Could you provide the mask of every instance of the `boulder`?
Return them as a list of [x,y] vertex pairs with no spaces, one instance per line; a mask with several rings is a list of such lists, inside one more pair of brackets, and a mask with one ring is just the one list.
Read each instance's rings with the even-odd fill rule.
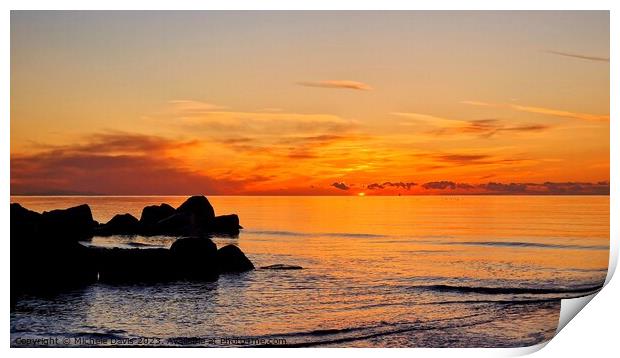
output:
[[106,248],[90,248],[92,257],[96,263],[96,268],[98,275],[98,281],[106,283],[134,283],[139,282],[148,283],[172,281],[177,279],[178,275],[171,265],[171,254],[169,249],[126,249],[114,248],[110,249]]
[[252,263],[238,247],[234,245],[227,245],[217,250],[217,265],[219,272],[243,272],[255,269]]
[[147,234],[160,235],[173,235],[177,236],[199,234],[202,230],[196,226],[194,217],[188,213],[176,213],[156,223]]
[[30,245],[11,252],[11,266],[10,270],[11,280],[11,300],[23,293],[52,293],[79,287],[96,282],[97,276],[97,271],[89,249],[76,242],[68,242],[61,245]]
[[96,271],[88,249],[77,242],[90,238],[97,223],[93,221],[90,209],[86,204],[64,210],[55,210],[41,214],[26,209],[17,204],[11,204],[11,266],[10,270],[11,282],[11,300],[21,293],[53,292],[67,288],[76,287],[96,281]]
[[235,213],[230,215],[223,215],[214,217],[212,221],[208,224],[208,232],[213,233],[225,234],[233,236],[238,236],[241,227],[239,224],[239,218]]
[[[104,225],[99,225],[93,218],[89,206],[84,204],[71,208],[47,211],[41,214],[27,209],[16,203],[11,204],[10,214],[11,246],[11,300],[21,293],[63,289],[92,283],[98,280],[105,282],[157,282],[182,279],[197,280],[215,280],[220,272],[242,272],[254,269],[252,262],[235,245],[228,245],[218,250],[215,244],[203,234],[212,233],[238,235],[240,227],[238,215],[226,215],[215,217],[213,208],[205,196],[193,196],[176,209],[166,204],[145,207],[139,220],[129,214],[117,215]],[[197,237],[185,237],[174,242],[170,249],[145,248],[135,249],[113,249],[86,247],[78,242],[89,239],[94,235],[135,234],[141,233],[183,236],[198,235]]]
[[144,207],[142,211],[140,219],[140,223],[146,231],[147,231],[160,221],[174,214],[175,214],[175,209],[171,206],[167,204],[163,203],[159,205],[153,205]]
[[74,242],[91,238],[93,234],[94,229],[98,223],[93,220],[91,211],[88,205],[84,204],[66,209],[58,209],[41,213],[41,221],[39,229],[40,233],[44,234],[48,240],[57,240],[56,243],[63,242]]
[[99,227],[95,232],[95,234],[103,236],[116,235],[134,235],[139,233],[141,227],[138,219],[130,214],[126,213],[127,214],[119,214],[115,215],[112,219],[105,224]]
[[[12,203],[10,206],[10,235],[12,247],[23,242],[24,240],[31,241],[37,238],[36,234],[41,221],[41,214],[27,209],[16,203]],[[20,238],[20,240],[16,239]]]
[[176,240],[171,246],[170,251],[172,258],[172,269],[178,273],[178,278],[192,280],[212,280],[216,279],[218,274],[217,265],[217,247],[209,238],[203,237],[188,237]]
[[176,209],[176,213],[184,213],[191,214],[198,221],[206,222],[210,221],[215,217],[215,213],[213,207],[205,196],[193,196],[188,199]]

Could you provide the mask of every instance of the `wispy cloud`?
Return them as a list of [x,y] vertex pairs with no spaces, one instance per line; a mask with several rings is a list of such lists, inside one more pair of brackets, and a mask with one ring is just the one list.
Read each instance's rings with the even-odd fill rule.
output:
[[610,60],[609,57],[603,57],[580,54],[549,50],[545,51],[545,52],[556,55],[567,57],[575,58],[585,60],[603,62],[608,62],[609,64]]
[[468,100],[466,101],[461,101],[460,103],[468,105],[486,107],[511,109],[512,110],[549,116],[574,119],[589,121],[609,121],[609,115],[601,115],[568,111],[549,108],[502,103],[493,103],[478,101],[472,101]]
[[462,120],[445,118],[429,115],[417,113],[410,113],[396,112],[391,114],[408,119],[400,125],[410,126],[424,124],[439,128],[430,131],[431,134],[441,135],[470,134],[479,135],[483,137],[489,137],[502,132],[536,132],[543,131],[550,128],[550,126],[541,124],[527,124],[529,123],[511,125],[502,120],[496,119]]
[[371,86],[365,83],[356,81],[348,80],[325,80],[323,81],[310,81],[298,82],[299,85],[309,87],[329,88],[338,89],[345,89],[360,90],[365,91],[372,90]]
[[340,133],[356,126],[356,121],[345,119],[335,115],[322,113],[304,113],[282,112],[273,111],[269,112],[262,111],[252,112],[225,110],[224,107],[205,102],[178,100],[169,102],[169,107],[151,118],[163,118],[163,122],[170,123],[171,119],[176,120],[172,123],[177,126],[185,126],[193,132],[199,131],[220,132],[228,135],[241,134],[246,135],[250,133],[255,134],[275,135],[298,134],[311,134],[316,135],[335,132]]
[[457,164],[461,166],[472,165],[486,165],[509,164],[521,163],[522,162],[527,161],[527,159],[508,158],[497,158],[487,154],[436,154],[431,156],[435,160],[442,163]]

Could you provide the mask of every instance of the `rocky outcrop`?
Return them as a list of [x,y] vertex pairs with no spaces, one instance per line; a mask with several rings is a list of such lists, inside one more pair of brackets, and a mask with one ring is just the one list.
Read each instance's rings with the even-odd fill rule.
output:
[[254,269],[254,265],[252,263],[238,247],[234,245],[227,245],[217,250],[217,266],[219,272],[242,272],[249,271]]
[[192,196],[183,203],[176,209],[176,213],[183,214],[187,214],[193,216],[196,221],[207,222],[211,220],[215,217],[215,213],[212,206],[206,197],[202,196]]
[[137,218],[127,213],[125,214],[119,214],[115,215],[112,219],[105,224],[98,227],[95,231],[95,235],[103,236],[116,235],[135,235],[141,233],[141,228],[140,223]]
[[96,280],[96,272],[92,264],[92,260],[89,249],[79,244],[79,240],[90,238],[97,223],[93,221],[90,209],[86,204],[66,209],[54,210],[40,214],[26,209],[17,204],[11,204],[10,222],[11,228],[11,267],[10,271],[11,281],[11,297],[24,292],[42,292],[78,286]]
[[222,234],[233,236],[238,236],[240,228],[243,228],[239,224],[239,217],[235,214],[231,214],[229,215],[223,215],[214,217],[212,221],[209,224],[206,231],[211,233]]
[[170,249],[173,262],[173,269],[177,272],[180,279],[197,280],[212,280],[216,278],[219,273],[216,260],[217,254],[217,247],[210,239],[199,237],[189,237],[180,239],[174,242]]
[[[192,280],[211,281],[216,279],[220,273],[233,272],[243,272],[254,269],[254,265],[239,248],[230,244],[217,250],[216,245],[207,237],[211,233],[238,235],[240,227],[237,215],[216,216],[210,202],[203,196],[190,198],[176,209],[166,204],[144,207],[140,220],[129,214],[116,215],[107,223],[100,225],[93,220],[90,208],[86,205],[40,213],[29,210],[16,203],[11,204],[10,214],[11,242],[11,297],[24,293],[63,289],[100,281],[112,283],[123,282],[159,282],[173,280]],[[135,234],[183,236],[168,249],[109,249],[82,246],[79,241],[88,240],[94,235],[131,235]]]
[[163,203],[159,205],[153,205],[144,207],[142,211],[141,216],[139,221],[143,231],[143,233],[147,233],[153,230],[156,224],[160,221],[174,214],[175,214],[175,209],[171,206],[167,204]]
[[84,204],[66,209],[59,209],[41,213],[41,221],[39,227],[39,231],[47,237],[68,242],[73,242],[91,238],[98,223],[93,220],[91,211],[88,205]]
[[238,216],[234,214],[228,215],[216,216],[212,206],[205,196],[194,196],[189,198],[176,209],[167,204],[147,206],[143,210],[139,221],[135,224],[132,216],[131,223],[127,217],[117,218],[117,224],[127,224],[125,225],[110,225],[111,222],[101,226],[97,231],[96,235],[123,235],[138,234],[148,236],[158,235],[181,236],[196,236],[212,234],[237,237],[241,228]]

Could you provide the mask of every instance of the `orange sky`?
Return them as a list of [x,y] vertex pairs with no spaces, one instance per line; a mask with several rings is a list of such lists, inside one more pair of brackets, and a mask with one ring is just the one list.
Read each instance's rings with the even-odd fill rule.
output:
[[609,190],[609,12],[303,12],[130,12],[12,12],[11,19],[11,194],[260,194],[279,195],[484,194],[606,194]]

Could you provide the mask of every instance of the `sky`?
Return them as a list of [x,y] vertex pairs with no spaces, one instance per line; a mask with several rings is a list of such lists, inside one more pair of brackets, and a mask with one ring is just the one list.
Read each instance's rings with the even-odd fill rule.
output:
[[387,11],[306,11],[78,12],[12,11],[11,20],[11,194],[185,195],[198,193],[216,195],[404,195],[427,194],[609,194],[609,13],[605,11]]

